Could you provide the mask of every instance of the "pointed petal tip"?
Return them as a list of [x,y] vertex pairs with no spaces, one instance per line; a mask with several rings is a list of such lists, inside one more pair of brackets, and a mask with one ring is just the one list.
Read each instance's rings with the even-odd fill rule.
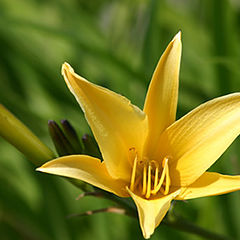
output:
[[40,167],[35,169],[37,171],[43,172],[42,168]]
[[72,71],[73,70],[71,66],[69,66],[71,65],[66,62],[65,62],[62,64],[61,73],[64,77],[66,71]]
[[180,39],[182,35],[182,31],[180,30],[179,30],[176,36],[178,36]]
[[[64,79],[67,83],[67,85],[71,85],[70,83],[70,81],[71,83],[70,78],[79,79],[86,81],[87,81],[86,79],[81,76],[80,76],[77,74],[76,74],[74,70],[70,64],[66,62],[65,61],[62,65],[61,74],[63,75]],[[71,90],[71,87],[70,88]]]
[[65,61],[62,65],[62,67],[70,67],[70,64],[66,62]]
[[49,169],[47,167],[49,162],[47,162],[45,163],[39,167],[34,170],[40,172],[48,173],[47,169]]
[[150,235],[149,233],[147,234],[148,233],[143,233],[143,237],[146,239],[150,239],[150,238],[153,233],[153,231]]
[[175,41],[181,42],[181,38],[182,34],[181,29],[175,36],[173,39],[173,42],[177,42]]

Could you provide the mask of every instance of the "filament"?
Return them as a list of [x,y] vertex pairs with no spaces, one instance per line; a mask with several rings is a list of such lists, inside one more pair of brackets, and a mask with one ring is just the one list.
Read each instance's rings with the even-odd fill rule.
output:
[[148,167],[148,174],[147,189],[146,196],[144,197],[149,198],[150,197],[151,191],[151,168],[152,168],[150,164]]
[[147,166],[148,165],[144,164],[143,173],[143,182],[142,191],[142,195],[145,195],[146,193],[146,188],[147,174]]
[[134,160],[132,172],[131,179],[130,190],[133,191],[134,191],[134,186],[136,174],[137,160],[137,155],[136,155]]

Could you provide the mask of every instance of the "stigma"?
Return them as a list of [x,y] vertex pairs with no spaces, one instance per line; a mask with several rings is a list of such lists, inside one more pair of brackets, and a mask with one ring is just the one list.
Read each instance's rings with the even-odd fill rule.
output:
[[168,162],[170,157],[164,157],[161,161],[151,160],[146,158],[140,159],[135,149],[136,148],[129,148],[129,159],[132,163],[132,169],[129,189],[133,192],[136,192],[144,197],[144,198],[149,199],[153,195],[155,195],[160,192],[164,195],[168,195],[171,182],[170,179]]

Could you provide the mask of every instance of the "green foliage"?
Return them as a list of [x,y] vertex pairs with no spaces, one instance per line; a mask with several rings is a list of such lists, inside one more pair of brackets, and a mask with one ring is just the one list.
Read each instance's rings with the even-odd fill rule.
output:
[[[183,51],[180,80],[180,93],[178,118],[204,101],[227,93],[239,91],[240,81],[240,46],[240,5],[238,1],[231,0],[124,0],[120,1],[100,0],[91,1],[79,0],[21,0],[0,0],[0,102],[4,105],[28,126],[45,143],[54,149],[49,137],[47,123],[50,118],[55,120],[68,119],[80,135],[90,132],[82,113],[74,98],[68,90],[60,73],[61,65],[65,60],[72,65],[76,72],[93,82],[111,89],[128,97],[135,104],[142,107],[147,87],[156,64],[165,47],[178,31],[182,29]],[[106,213],[87,217],[66,219],[66,215],[109,206],[110,202],[89,197],[76,201],[79,190],[59,177],[49,176],[35,171],[33,166],[15,149],[0,138],[0,239],[58,240],[97,239],[101,240],[114,239],[142,239],[141,232],[136,220],[130,218]],[[236,192],[222,196],[177,203],[173,211],[195,223],[208,229],[231,236],[235,239],[240,239],[240,206],[240,193]],[[240,174],[240,162],[239,139],[230,148],[211,169],[224,173]],[[201,239],[161,225],[151,239]]]

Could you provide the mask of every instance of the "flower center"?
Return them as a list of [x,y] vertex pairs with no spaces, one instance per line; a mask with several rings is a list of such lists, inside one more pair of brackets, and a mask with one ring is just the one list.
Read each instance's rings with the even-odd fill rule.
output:
[[134,192],[135,190],[147,199],[152,195],[156,195],[159,191],[166,196],[169,192],[170,182],[169,170],[168,163],[169,157],[165,157],[161,162],[154,160],[150,160],[146,158],[140,159],[136,152],[135,148],[129,148],[129,157],[132,162],[133,160],[132,172],[130,182],[130,190]]

